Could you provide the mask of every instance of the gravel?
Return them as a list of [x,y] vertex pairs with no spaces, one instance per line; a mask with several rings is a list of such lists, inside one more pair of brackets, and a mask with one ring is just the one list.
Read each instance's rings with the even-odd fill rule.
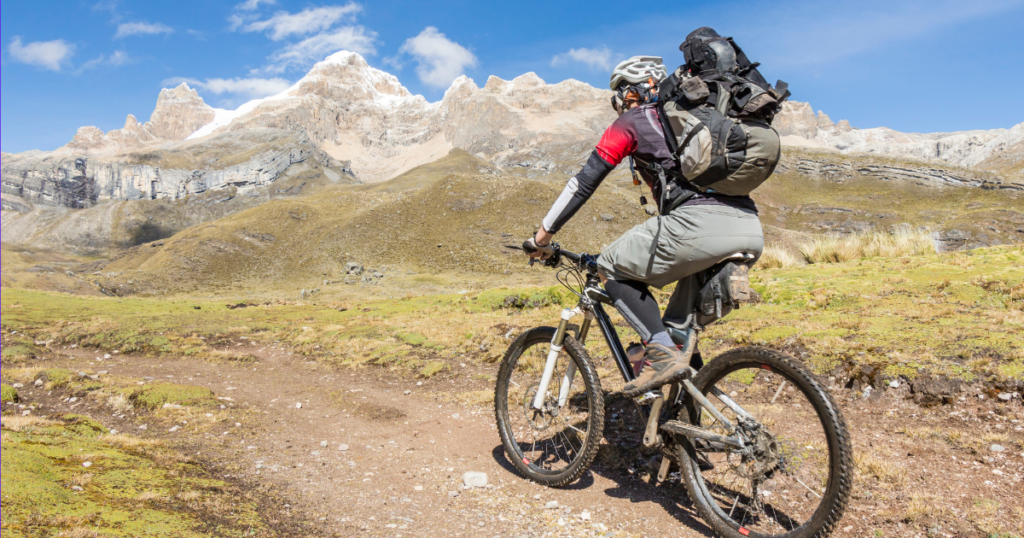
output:
[[325,439],[324,441],[321,441],[320,444],[321,448],[325,448],[328,447],[328,443]]
[[454,490],[448,492],[448,496],[451,498],[454,498],[459,496],[459,492]]
[[1007,449],[1001,445],[997,444],[994,444],[989,447],[990,451],[995,452],[1003,452]]
[[339,446],[339,451],[347,451],[349,450],[349,446],[346,444],[342,444],[340,445]]
[[559,505],[558,502],[553,500],[554,501],[550,501],[545,505],[545,509],[557,509]]

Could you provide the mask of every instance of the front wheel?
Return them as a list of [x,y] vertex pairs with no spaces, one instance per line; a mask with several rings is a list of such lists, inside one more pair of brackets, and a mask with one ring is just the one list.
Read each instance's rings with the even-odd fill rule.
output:
[[[698,513],[719,536],[730,538],[760,537],[813,538],[829,536],[846,509],[853,480],[852,451],[849,434],[839,409],[829,394],[796,359],[779,352],[762,348],[748,347],[728,351],[702,368],[692,381],[694,385],[736,430],[745,443],[742,448],[715,441],[679,437],[682,478]],[[681,412],[680,420],[726,436],[728,428],[706,409],[696,406],[692,401]],[[729,406],[730,402],[745,412],[746,416]]]
[[[549,327],[541,327],[527,331],[515,340],[506,353],[499,370],[495,395],[495,411],[498,428],[506,454],[517,470],[530,480],[546,486],[559,487],[575,481],[587,470],[595,457],[603,434],[604,417],[603,398],[599,378],[585,349],[570,335],[566,334],[562,351],[558,354],[553,375],[544,396],[542,409],[533,407],[556,329]],[[568,371],[571,382],[563,403],[560,394]]]

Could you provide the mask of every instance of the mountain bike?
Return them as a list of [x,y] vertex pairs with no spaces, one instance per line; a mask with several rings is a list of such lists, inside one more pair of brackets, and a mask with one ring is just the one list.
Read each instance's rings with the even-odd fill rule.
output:
[[[642,445],[662,455],[657,481],[664,482],[675,467],[699,516],[721,537],[776,537],[799,538],[828,536],[842,517],[850,495],[853,477],[850,437],[840,410],[828,392],[798,359],[773,349],[745,347],[725,352],[677,382],[634,398],[645,426]],[[577,480],[590,466],[598,452],[603,433],[605,395],[595,365],[584,344],[595,321],[625,382],[636,376],[615,326],[603,307],[613,302],[599,284],[596,256],[572,253],[554,244],[554,254],[542,264],[557,269],[556,279],[580,298],[576,307],[564,309],[557,327],[538,327],[525,331],[511,344],[501,363],[495,391],[495,412],[506,456],[522,475],[539,484],[558,488]],[[670,328],[672,339],[684,349],[703,329],[694,322],[683,329]],[[717,273],[728,259],[697,276],[702,282]],[[584,316],[579,325],[569,323],[578,315]]]

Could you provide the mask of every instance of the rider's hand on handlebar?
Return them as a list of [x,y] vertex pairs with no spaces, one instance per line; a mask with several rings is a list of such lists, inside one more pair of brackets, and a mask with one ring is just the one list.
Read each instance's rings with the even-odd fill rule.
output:
[[538,244],[535,238],[530,238],[523,243],[523,249],[531,259],[540,259],[545,260],[553,256],[554,250],[550,243],[543,245]]

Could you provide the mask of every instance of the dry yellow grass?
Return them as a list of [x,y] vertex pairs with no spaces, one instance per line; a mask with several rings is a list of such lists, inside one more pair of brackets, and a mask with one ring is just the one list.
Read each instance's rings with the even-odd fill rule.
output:
[[819,237],[809,242],[801,244],[800,249],[801,254],[807,263],[836,263],[868,257],[893,257],[916,256],[935,252],[935,248],[931,233],[926,231],[899,231],[892,233],[874,233],[843,235],[830,234]]
[[785,268],[793,267],[800,264],[799,259],[784,247],[777,245],[766,245],[755,267],[762,269]]
[[20,432],[35,427],[39,428],[59,424],[56,422],[41,417],[31,416],[13,416],[5,417],[3,423],[4,429]]
[[893,458],[881,458],[866,452],[856,452],[854,456],[854,461],[856,470],[861,476],[874,478],[884,484],[896,485],[897,486],[903,484],[905,480],[905,471],[903,467],[895,462]]

